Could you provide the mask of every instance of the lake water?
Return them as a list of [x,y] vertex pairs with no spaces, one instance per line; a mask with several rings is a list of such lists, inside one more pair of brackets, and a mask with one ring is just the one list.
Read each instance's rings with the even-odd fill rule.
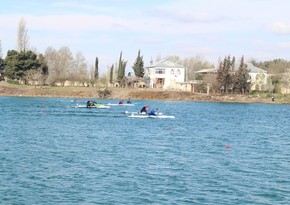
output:
[[[0,204],[144,204],[276,204],[290,204],[290,105],[262,104],[217,103],[163,101],[135,101],[135,107],[115,106],[108,110],[74,108],[75,102],[67,98],[0,97]],[[175,119],[148,119],[128,118],[122,112],[126,111],[139,111],[144,104],[160,108],[160,112],[169,115],[175,115]],[[97,100],[106,103],[118,103],[113,100]]]

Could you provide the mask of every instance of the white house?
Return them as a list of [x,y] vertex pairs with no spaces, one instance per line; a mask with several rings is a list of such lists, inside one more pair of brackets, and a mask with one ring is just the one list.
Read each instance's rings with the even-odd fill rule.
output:
[[176,63],[173,62],[168,59],[164,59],[160,61],[155,63],[156,64],[150,63],[152,64],[146,67],[145,68],[145,78],[147,78],[147,84],[149,88],[153,88],[174,89],[180,89],[180,83],[184,82],[185,80],[185,67]]
[[247,69],[251,70],[250,71],[249,74],[251,77],[251,90],[265,90],[265,88],[267,84],[267,80],[268,76],[267,71],[262,69],[255,66],[251,63],[244,63],[247,65]]
[[[248,70],[249,68],[249,74],[251,78],[251,90],[264,90],[267,84],[267,80],[268,76],[267,71],[262,69],[255,66],[251,63],[245,63],[247,67]],[[217,72],[217,68],[213,68],[215,69],[206,69],[200,70],[194,73],[197,75],[200,74],[198,75],[212,74],[216,74]],[[235,69],[236,71],[239,67],[239,64],[236,64]]]

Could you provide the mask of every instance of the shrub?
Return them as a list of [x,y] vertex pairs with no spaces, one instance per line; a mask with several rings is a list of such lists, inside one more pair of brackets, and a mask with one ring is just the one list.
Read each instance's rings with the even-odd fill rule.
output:
[[112,91],[106,88],[102,89],[102,88],[98,90],[98,94],[100,98],[107,98],[111,96],[112,92]]

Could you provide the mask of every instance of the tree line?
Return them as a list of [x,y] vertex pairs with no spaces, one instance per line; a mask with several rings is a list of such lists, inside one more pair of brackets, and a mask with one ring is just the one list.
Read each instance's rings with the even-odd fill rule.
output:
[[[63,47],[56,49],[52,47],[48,47],[43,54],[35,52],[29,45],[29,37],[25,22],[22,18],[18,25],[17,42],[17,50],[8,50],[5,58],[3,58],[1,43],[0,40],[0,72],[10,81],[15,82],[32,83],[42,85],[54,85],[59,84],[64,85],[66,81],[70,81],[72,85],[82,85],[95,84],[99,82],[105,84],[117,82],[123,87],[126,83],[126,69],[128,61],[124,60],[122,50],[120,53],[119,60],[107,68],[107,73],[101,76],[99,74],[99,58],[95,57],[95,65],[90,67],[87,65],[85,57],[79,52],[73,54],[68,47]],[[206,83],[212,83],[212,88],[214,92],[226,93],[231,92],[237,92],[242,93],[249,92],[250,87],[250,83],[249,71],[244,62],[244,56],[239,60],[240,64],[237,70],[235,67],[236,63],[235,57],[229,55],[219,62],[218,71],[215,76],[204,76],[202,80]],[[290,62],[282,59],[275,59],[271,61],[258,62],[252,59],[250,62],[254,65],[267,71],[270,75],[270,83],[274,91],[278,91],[281,86],[285,87],[290,86]],[[185,80],[188,81],[200,78],[194,72],[203,69],[214,68],[213,64],[204,59],[200,56],[190,57],[182,59],[178,56],[168,56],[167,58],[174,62],[181,64],[185,67]],[[132,68],[137,78],[143,78],[145,73],[143,57],[139,49],[137,56]],[[161,56],[157,56],[156,61],[161,60]],[[205,89],[202,85],[200,89]]]
[[[40,85],[48,84],[49,85],[54,85],[59,84],[64,85],[67,80],[73,85],[79,84],[86,85],[91,84],[93,85],[98,82],[113,83],[113,81],[123,82],[125,77],[125,70],[128,63],[122,57],[122,52],[120,53],[119,62],[114,66],[114,63],[109,70],[109,75],[105,74],[103,76],[99,76],[99,58],[95,57],[95,63],[94,68],[92,67],[88,68],[85,57],[79,52],[73,54],[68,47],[61,47],[59,50],[52,47],[48,47],[43,54],[35,52],[29,46],[29,37],[25,22],[22,18],[18,25],[17,42],[17,50],[8,50],[5,59],[2,54],[1,40],[0,43],[0,72],[11,82],[21,82],[25,84],[30,83],[36,83]],[[140,56],[140,51],[139,49],[137,58],[134,67],[135,76],[139,77],[144,75],[144,67],[143,56]]]

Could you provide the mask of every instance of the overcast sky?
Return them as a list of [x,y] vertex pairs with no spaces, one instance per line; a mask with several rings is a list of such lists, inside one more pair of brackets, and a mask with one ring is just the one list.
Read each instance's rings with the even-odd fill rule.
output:
[[212,63],[216,64],[219,59],[228,55],[235,56],[238,60],[243,54],[246,60],[254,58],[258,61],[271,60],[278,58],[290,60],[290,2],[286,0],[9,0],[0,0],[1,4],[0,11],[0,38],[2,46],[3,57],[5,57],[7,50],[16,49],[17,29],[21,18],[25,19],[31,47],[36,48],[38,52],[44,53],[45,49],[50,46],[58,49],[63,46],[68,46],[74,54],[78,51],[82,52],[89,64],[94,64],[95,57],[99,57],[99,65],[101,72],[118,60],[120,52],[123,51],[123,59],[128,61],[126,71],[130,70],[136,58],[139,48],[147,66],[151,58],[155,59],[158,56],[165,57],[171,55],[176,55],[182,58],[200,56]]

